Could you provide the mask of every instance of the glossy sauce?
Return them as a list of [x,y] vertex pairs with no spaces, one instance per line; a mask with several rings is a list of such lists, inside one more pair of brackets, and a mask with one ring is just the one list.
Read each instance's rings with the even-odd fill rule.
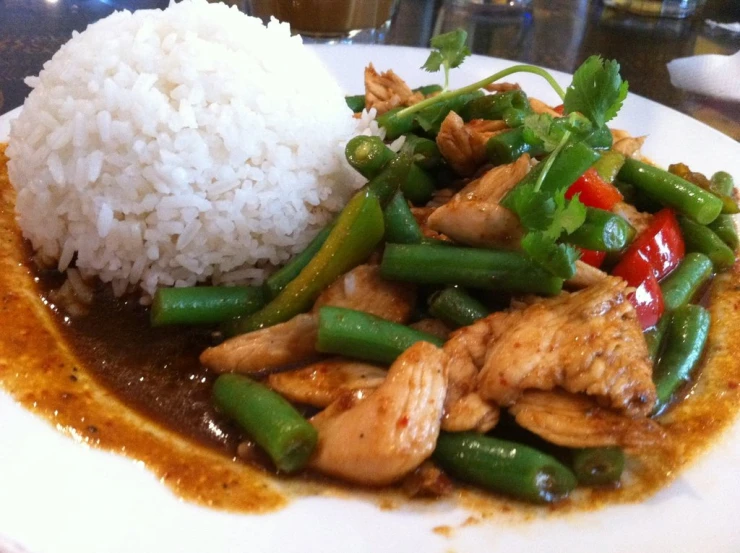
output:
[[[49,288],[59,284],[51,275],[34,276],[28,251],[13,218],[14,193],[5,176],[3,151],[0,145],[0,328],[6,329],[0,334],[0,384],[27,408],[50,421],[61,430],[90,445],[121,453],[143,462],[182,498],[217,508],[245,512],[267,512],[285,505],[287,496],[323,493],[335,495],[360,494],[373,498],[384,508],[393,508],[404,501],[396,489],[372,494],[308,476],[285,482],[267,474],[264,467],[251,466],[235,459],[236,444],[243,438],[237,429],[212,409],[209,398],[213,375],[197,363],[197,355],[212,339],[208,330],[150,329],[147,310],[134,303],[115,300],[101,287],[90,315],[70,322],[43,299]],[[681,468],[702,451],[732,422],[740,405],[740,365],[732,345],[740,342],[740,268],[716,278],[709,295],[713,322],[703,370],[688,398],[661,418],[669,438],[664,446],[629,458],[630,482],[617,488],[581,490],[571,498],[546,510],[561,513],[594,508],[609,502],[639,501],[671,481]],[[475,514],[463,525],[475,524],[489,517],[513,513],[526,516],[541,512],[542,508],[526,506],[462,486],[454,496]]]

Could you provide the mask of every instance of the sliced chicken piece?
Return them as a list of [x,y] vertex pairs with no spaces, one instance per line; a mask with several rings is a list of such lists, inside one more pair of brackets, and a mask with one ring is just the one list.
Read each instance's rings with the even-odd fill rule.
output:
[[482,398],[506,407],[515,403],[523,391],[531,389],[550,390],[559,387],[573,393],[585,393],[598,399],[600,403],[632,416],[645,415],[651,411],[655,402],[655,388],[652,381],[652,369],[645,341],[633,307],[627,299],[627,283],[620,278],[609,277],[590,287],[571,293],[565,292],[553,298],[533,300],[523,308],[495,313],[469,326],[458,330],[446,344],[445,349],[451,358],[450,375],[467,374],[478,369],[477,390]]
[[436,209],[427,219],[428,226],[433,230],[441,233],[463,244],[480,247],[497,247],[512,248],[518,245],[523,233],[518,217],[511,211],[499,205],[499,200],[529,172],[530,160],[528,155],[523,155],[514,163],[498,166],[488,171],[482,177],[471,182],[444,205]]
[[450,495],[454,489],[452,482],[445,474],[445,473],[429,461],[425,461],[422,465],[403,479],[402,486],[403,490],[409,497],[416,498],[435,498]]
[[447,382],[446,368],[447,360],[444,350],[425,342],[418,342],[405,351],[393,364],[384,383],[369,398],[353,403],[349,408],[340,400],[312,418],[311,423],[317,428],[319,437],[316,451],[310,463],[311,467],[321,472],[358,484],[377,486],[389,484],[398,480],[415,469],[432,454],[439,433]]
[[419,102],[424,99],[424,95],[413,91],[402,79],[391,70],[379,74],[371,64],[365,68],[364,76],[365,86],[365,105],[367,109],[375,108],[380,115],[396,107],[403,106],[409,106]]
[[478,393],[473,392],[456,399],[452,396],[445,403],[445,409],[442,421],[442,429],[451,432],[473,431],[485,434],[497,425],[500,417],[500,410],[497,406],[482,399]]
[[486,144],[489,138],[507,128],[506,123],[502,121],[493,121],[475,120],[466,124],[458,114],[451,111],[442,123],[436,141],[440,151],[443,156],[457,173],[464,176],[473,175],[486,160]]
[[529,97],[529,102],[533,112],[537,114],[548,114],[556,118],[561,117],[561,114],[556,111],[551,107],[547,104],[536,98]]
[[607,278],[607,273],[580,260],[576,260],[576,274],[564,283],[569,289],[579,289],[594,285]]
[[515,90],[521,90],[521,86],[517,83],[499,82],[494,83],[490,83],[484,87],[486,91],[493,92],[505,92]]
[[635,228],[638,234],[642,233],[650,224],[652,220],[652,215],[648,213],[644,213],[639,211],[631,204],[624,202],[619,202],[611,209],[614,213],[622,217]]
[[318,328],[317,311],[324,304],[361,310],[395,322],[406,323],[414,307],[415,295],[413,287],[406,284],[384,280],[380,276],[380,268],[376,265],[361,265],[341,277],[322,293],[317,300],[312,313],[299,315],[284,323],[232,338],[215,347],[208,348],[200,355],[200,363],[217,372],[233,372],[250,373],[273,369],[307,360],[314,355]]
[[643,136],[641,137],[628,137],[622,138],[614,142],[612,146],[613,150],[618,152],[627,157],[641,159],[641,155],[640,150],[647,137]]
[[572,448],[619,446],[628,449],[636,449],[655,446],[665,439],[665,433],[657,422],[645,417],[633,418],[597,406],[593,400],[585,396],[572,394],[560,391],[528,391],[521,395],[515,404],[509,408],[509,412],[514,415],[518,424],[554,444]]
[[266,382],[268,386],[278,392],[289,401],[311,405],[315,407],[324,408],[338,399],[342,396],[352,392],[363,392],[368,395],[383,383],[387,375],[387,371],[374,365],[339,358],[335,358],[315,363],[298,370],[276,373],[269,375]]
[[452,199],[457,192],[457,190],[450,188],[445,188],[434,191],[432,198],[424,208],[411,208],[414,209],[428,210],[427,217],[433,210],[435,208],[442,206]]

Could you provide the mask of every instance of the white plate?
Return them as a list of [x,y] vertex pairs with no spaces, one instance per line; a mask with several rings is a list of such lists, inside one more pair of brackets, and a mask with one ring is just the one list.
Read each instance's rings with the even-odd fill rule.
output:
[[[234,551],[295,553],[320,552],[459,552],[566,551],[573,553],[648,551],[655,553],[709,551],[720,553],[740,552],[740,532],[737,514],[740,510],[740,424],[736,426],[673,485],[642,504],[609,507],[600,511],[541,519],[513,525],[495,519],[476,525],[457,528],[470,514],[442,502],[432,507],[384,511],[364,500],[313,498],[297,500],[278,513],[260,516],[236,515],[213,511],[180,501],[148,472],[132,460],[89,449],[55,432],[48,424],[30,415],[0,392],[0,534],[36,553],[160,552],[229,553]],[[643,98],[631,96],[615,124],[637,135],[650,134],[644,152],[659,163],[684,161],[696,170],[709,173],[723,168],[740,177],[740,146],[724,135],[688,117]],[[316,47],[317,53],[349,93],[362,92],[362,67],[371,60],[379,69],[392,68],[415,86],[437,81],[440,77],[419,70],[427,52],[404,47]],[[463,85],[507,66],[511,62],[474,56],[453,73],[453,85]],[[528,93],[557,104],[554,93],[536,76],[515,76]],[[16,111],[0,117],[0,141],[7,138],[7,122]],[[440,524],[456,527],[448,538],[432,531]],[[567,74],[553,73],[564,87],[570,82]],[[5,550],[0,536],[0,553]]]

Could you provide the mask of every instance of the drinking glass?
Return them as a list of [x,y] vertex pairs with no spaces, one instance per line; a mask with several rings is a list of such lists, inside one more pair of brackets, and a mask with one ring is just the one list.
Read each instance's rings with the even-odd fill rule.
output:
[[266,20],[273,16],[290,24],[293,32],[302,35],[305,42],[367,42],[374,43],[383,42],[399,0],[247,0],[246,5],[248,13]]

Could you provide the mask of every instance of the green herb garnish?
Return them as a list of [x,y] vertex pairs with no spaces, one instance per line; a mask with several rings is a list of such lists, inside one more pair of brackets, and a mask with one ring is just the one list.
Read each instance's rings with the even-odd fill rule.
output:
[[628,83],[620,78],[620,64],[614,60],[605,61],[599,56],[591,56],[576,70],[571,84],[567,89],[564,100],[564,113],[570,113],[579,112],[589,119],[596,127],[601,127],[617,115],[628,92]]
[[449,83],[449,74],[450,70],[459,66],[471,53],[466,44],[467,38],[467,33],[462,28],[445,34],[438,35],[431,39],[430,44],[433,50],[426,61],[421,67],[430,72],[436,72],[443,68],[444,70],[444,90],[447,90]]

